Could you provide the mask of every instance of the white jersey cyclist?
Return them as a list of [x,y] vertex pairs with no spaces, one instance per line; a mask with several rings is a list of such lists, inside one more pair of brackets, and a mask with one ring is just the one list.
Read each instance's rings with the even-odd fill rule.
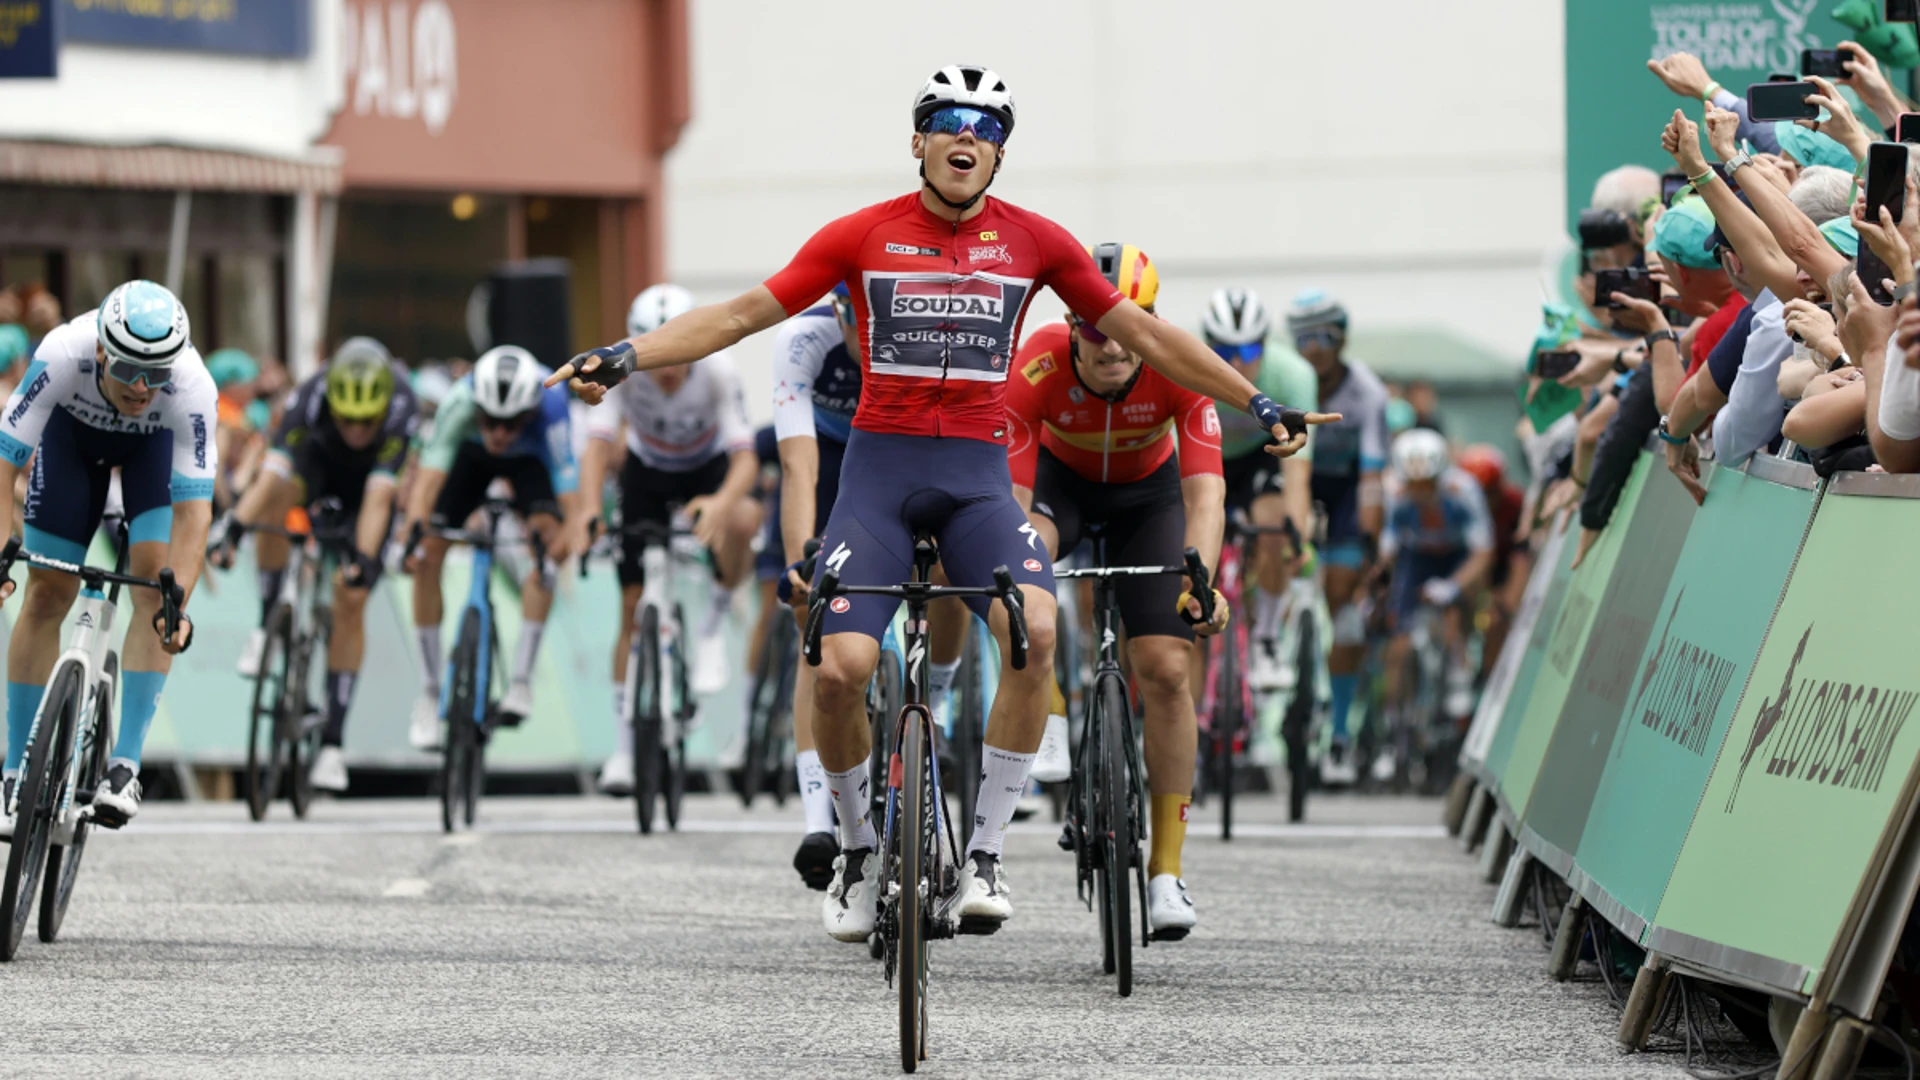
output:
[[589,435],[610,441],[616,440],[621,422],[625,421],[627,450],[647,469],[686,474],[739,449],[753,449],[753,431],[745,405],[742,381],[737,365],[729,354],[722,350],[689,367],[684,383],[669,390],[648,374],[629,379],[609,393],[607,400],[615,409],[593,409],[588,415]]

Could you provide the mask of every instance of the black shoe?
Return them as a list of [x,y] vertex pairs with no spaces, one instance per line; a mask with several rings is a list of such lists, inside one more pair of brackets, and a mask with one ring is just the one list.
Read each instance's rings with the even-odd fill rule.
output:
[[793,865],[808,888],[818,891],[825,891],[832,880],[834,871],[833,863],[840,850],[834,834],[827,832],[811,832],[804,837],[793,859]]

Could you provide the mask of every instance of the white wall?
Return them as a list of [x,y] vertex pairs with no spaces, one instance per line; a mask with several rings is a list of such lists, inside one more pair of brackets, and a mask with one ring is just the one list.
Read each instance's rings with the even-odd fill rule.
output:
[[286,59],[71,43],[61,46],[57,80],[0,80],[0,138],[43,139],[108,144],[165,144],[282,156],[302,156],[325,131],[342,93],[339,52],[341,0],[312,0],[312,48],[308,58]]
[[[835,217],[917,186],[909,151],[911,98],[929,72],[947,62],[986,62],[1010,82],[1020,117],[995,194],[1052,217],[1085,240],[1137,243],[1160,265],[1163,314],[1191,326],[1211,288],[1249,284],[1276,304],[1314,283],[1344,298],[1361,328],[1443,328],[1517,360],[1538,317],[1540,253],[1562,233],[1564,97],[1561,4],[1540,0],[1379,0],[1363,4],[1262,0],[1192,0],[1178,5],[1131,0],[981,0],[961,6],[856,0],[822,6],[771,0],[693,0],[694,119],[669,160],[669,270],[706,301],[743,291],[779,268],[813,231]],[[768,387],[770,333],[741,346],[751,386]],[[1036,303],[1028,326],[1061,311],[1049,293]]]

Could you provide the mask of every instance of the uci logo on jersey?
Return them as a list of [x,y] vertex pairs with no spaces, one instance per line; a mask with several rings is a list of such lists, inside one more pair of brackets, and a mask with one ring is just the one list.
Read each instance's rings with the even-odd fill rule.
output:
[[934,281],[900,281],[892,297],[891,312],[893,316],[928,316],[952,319],[970,319],[1000,323],[1004,317],[1005,301],[1002,287],[994,282],[975,279],[966,279],[950,284]]
[[941,253],[941,248],[895,243],[885,243],[885,251],[889,254],[932,257],[938,257]]

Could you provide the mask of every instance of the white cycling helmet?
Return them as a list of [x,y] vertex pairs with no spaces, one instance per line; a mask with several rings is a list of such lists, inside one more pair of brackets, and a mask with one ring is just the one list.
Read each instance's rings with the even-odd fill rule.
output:
[[1348,314],[1343,305],[1330,294],[1320,288],[1309,288],[1296,295],[1287,313],[1287,321],[1290,332],[1297,335],[1304,330],[1325,326],[1336,327],[1344,332],[1348,324]]
[[1005,82],[991,69],[978,65],[948,65],[934,72],[915,96],[912,113],[914,130],[918,131],[929,116],[943,107],[956,106],[975,108],[993,115],[1002,122],[1009,137],[1015,125],[1015,105]]
[[1202,321],[1202,332],[1209,342],[1222,345],[1247,345],[1264,341],[1270,330],[1271,321],[1268,309],[1256,293],[1249,289],[1235,288],[1222,288],[1213,293]]
[[627,316],[628,336],[637,336],[657,330],[669,320],[689,311],[696,305],[690,291],[678,285],[662,283],[648,287],[633,300]]
[[472,372],[475,402],[483,412],[490,416],[503,419],[517,417],[537,407],[542,394],[545,370],[526,349],[513,345],[502,345],[489,350],[478,358]]
[[100,305],[97,315],[97,337],[109,361],[120,361],[141,367],[160,368],[170,366],[189,345],[189,321],[184,307],[168,289],[150,280],[133,280],[115,288]]
[[1436,480],[1450,465],[1450,453],[1445,438],[1439,433],[1427,428],[1414,428],[1400,434],[1392,444],[1391,454],[1393,469],[1406,481]]

